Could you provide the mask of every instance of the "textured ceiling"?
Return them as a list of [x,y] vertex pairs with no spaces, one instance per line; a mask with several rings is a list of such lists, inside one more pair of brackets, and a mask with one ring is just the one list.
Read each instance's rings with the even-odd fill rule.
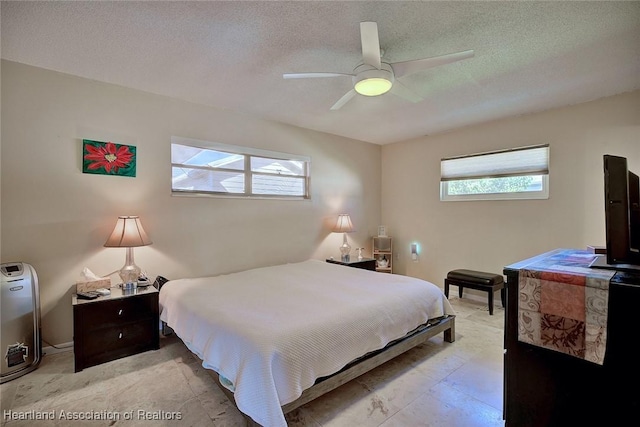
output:
[[[241,111],[258,117],[379,144],[391,143],[485,121],[579,103],[640,88],[640,2],[381,2],[377,1],[329,2],[218,2],[1,2],[1,56],[5,59],[225,109]],[[340,110],[330,111],[330,107],[353,86],[349,77],[283,80],[282,73],[320,71],[350,73],[361,60],[359,22],[377,21],[381,47],[387,62],[405,61],[473,49],[476,57],[403,77],[400,82],[426,99],[416,105],[390,93],[374,98],[357,96]]]

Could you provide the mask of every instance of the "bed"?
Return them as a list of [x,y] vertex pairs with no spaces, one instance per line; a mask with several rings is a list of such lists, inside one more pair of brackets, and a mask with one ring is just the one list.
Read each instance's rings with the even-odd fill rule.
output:
[[445,341],[454,342],[455,314],[443,292],[433,284],[419,279],[352,268],[315,260],[308,261],[254,269],[222,276],[171,280],[160,289],[161,320],[169,326],[193,353],[203,360],[203,366],[217,373],[218,383],[243,414],[258,425],[273,427],[287,426],[284,414],[443,331]]

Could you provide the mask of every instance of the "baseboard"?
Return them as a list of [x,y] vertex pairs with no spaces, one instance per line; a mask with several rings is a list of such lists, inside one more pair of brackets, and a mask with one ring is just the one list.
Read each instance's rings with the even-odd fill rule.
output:
[[[482,292],[478,291],[477,293],[472,292],[475,290],[471,290],[465,289],[464,291],[463,298],[466,298],[474,301],[479,302],[487,303],[488,299],[487,294],[486,292]],[[499,293],[497,297],[499,303]]]
[[65,352],[74,350],[73,349],[73,341],[70,342],[58,344],[54,347],[55,346],[47,346],[42,348],[42,353],[43,355],[50,354],[48,355]]
[[[486,292],[477,291],[470,289],[469,290],[465,288],[462,299],[464,299],[488,305],[488,297]],[[502,307],[500,293],[496,292],[494,295],[494,307]],[[450,291],[449,297],[452,298],[459,299],[457,291]]]

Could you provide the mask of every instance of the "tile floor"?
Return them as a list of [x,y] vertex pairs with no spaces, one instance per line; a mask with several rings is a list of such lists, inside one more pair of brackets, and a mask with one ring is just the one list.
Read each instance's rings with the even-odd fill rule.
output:
[[[451,302],[457,312],[455,344],[445,343],[441,335],[329,393],[287,415],[288,426],[381,426],[465,426],[482,427],[505,426],[502,420],[503,310],[498,303],[493,316],[489,315],[486,303],[452,297]],[[90,368],[73,374],[73,352],[66,352],[44,356],[38,369],[22,377],[1,385],[2,427],[29,426],[244,426],[244,419],[217,387],[200,363],[176,336],[161,338],[161,350],[148,352]],[[54,415],[48,420],[7,420],[8,410],[15,414]],[[118,420],[73,420],[86,413],[118,416]],[[173,412],[180,413],[181,420],[171,419]]]

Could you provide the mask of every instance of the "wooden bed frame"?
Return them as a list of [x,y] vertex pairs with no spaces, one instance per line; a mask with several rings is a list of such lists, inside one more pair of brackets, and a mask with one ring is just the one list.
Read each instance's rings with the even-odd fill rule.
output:
[[[391,342],[382,349],[368,354],[352,362],[333,375],[318,379],[313,386],[305,390],[298,399],[282,406],[283,413],[286,414],[373,369],[409,350],[425,342],[443,331],[445,341],[451,343],[455,341],[455,316],[447,316],[442,318],[431,320],[426,324],[419,327],[402,338]],[[219,376],[214,370],[207,370],[219,387],[235,406],[234,394],[220,382]],[[243,413],[248,426],[261,426],[249,417]]]

